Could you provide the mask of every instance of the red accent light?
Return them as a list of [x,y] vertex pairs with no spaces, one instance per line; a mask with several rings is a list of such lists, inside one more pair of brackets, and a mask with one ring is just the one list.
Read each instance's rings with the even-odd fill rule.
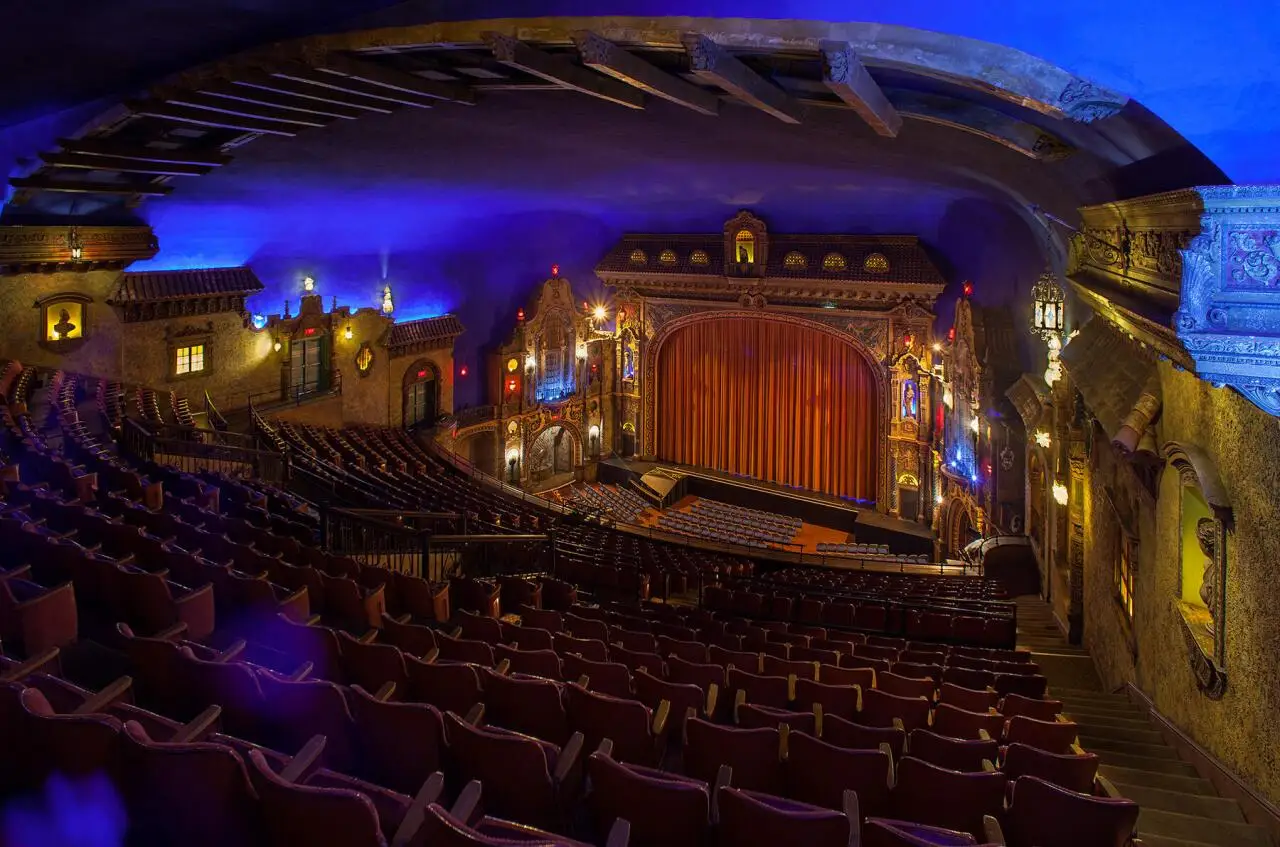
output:
[[466,377],[468,373],[468,369],[465,365],[460,368],[460,376]]
[[948,341],[954,342],[955,338],[955,329],[953,326],[948,332]]
[[965,281],[962,288],[964,296],[968,297],[972,295],[974,290],[973,285],[971,281]]
[[315,328],[307,328],[303,330],[305,336],[311,336],[315,334]]
[[904,338],[904,345],[908,348],[912,348],[914,343],[914,336],[911,334],[907,334]]
[[508,391],[513,392],[516,390],[516,381],[513,379],[508,381],[507,386]]
[[525,317],[525,313],[523,308],[519,308],[517,314],[517,321],[524,321]]
[[419,370],[417,373],[417,377],[420,378],[425,378],[427,374],[427,370]]
[[553,264],[551,267],[551,271],[552,277],[559,277],[560,266],[557,264]]
[[587,301],[583,301],[583,307],[584,311],[590,311],[590,307]]

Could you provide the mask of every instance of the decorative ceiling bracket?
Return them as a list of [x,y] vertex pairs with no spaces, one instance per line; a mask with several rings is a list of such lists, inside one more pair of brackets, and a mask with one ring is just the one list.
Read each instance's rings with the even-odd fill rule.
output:
[[1206,381],[1234,388],[1270,415],[1280,417],[1280,184],[1211,186],[1195,188],[1203,203],[1200,232],[1182,252],[1183,261],[1180,305],[1174,316],[1174,327],[1180,341],[1195,362],[1197,374]]

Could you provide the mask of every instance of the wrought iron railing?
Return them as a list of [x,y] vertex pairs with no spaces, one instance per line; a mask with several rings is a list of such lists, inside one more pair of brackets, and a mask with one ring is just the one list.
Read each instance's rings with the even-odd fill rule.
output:
[[184,472],[195,473],[206,470],[241,473],[270,484],[284,485],[289,479],[289,461],[286,455],[274,451],[258,449],[252,437],[241,434],[197,429],[191,427],[161,426],[151,430],[135,419],[125,419],[121,432],[122,447],[137,459],[173,466]]

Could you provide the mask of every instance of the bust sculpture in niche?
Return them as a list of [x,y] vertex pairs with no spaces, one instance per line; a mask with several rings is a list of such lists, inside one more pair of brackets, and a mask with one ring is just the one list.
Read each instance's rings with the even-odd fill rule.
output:
[[1210,635],[1216,636],[1220,621],[1219,578],[1217,559],[1215,555],[1216,535],[1215,521],[1211,518],[1201,518],[1197,524],[1196,533],[1199,546],[1206,559],[1199,595],[1209,611],[1211,620],[1207,627]]
[[71,321],[69,311],[65,308],[60,310],[59,317],[59,321],[53,326],[54,336],[54,340],[62,338],[68,338],[76,328],[76,324]]

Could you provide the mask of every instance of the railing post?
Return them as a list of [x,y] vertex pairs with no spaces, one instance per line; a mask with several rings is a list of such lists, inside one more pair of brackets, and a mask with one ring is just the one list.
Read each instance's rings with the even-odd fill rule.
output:
[[441,581],[432,579],[430,562],[431,548],[431,537],[430,533],[424,533],[420,536],[421,542],[421,558],[419,564],[418,573],[411,575],[426,579],[429,581]]

